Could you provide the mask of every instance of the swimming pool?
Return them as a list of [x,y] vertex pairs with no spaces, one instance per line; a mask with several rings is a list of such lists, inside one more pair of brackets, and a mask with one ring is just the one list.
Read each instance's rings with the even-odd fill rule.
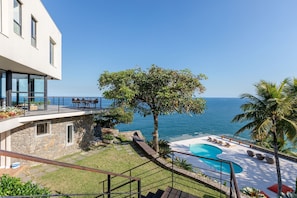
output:
[[[218,147],[207,144],[193,144],[195,145],[190,145],[190,150],[193,155],[206,157],[208,158],[219,159],[217,156],[217,155],[222,153],[222,150],[219,148]],[[229,164],[223,162],[223,163],[216,161],[205,159],[201,158],[201,162],[202,161],[206,164],[215,168],[216,170],[221,171],[226,173],[230,173],[230,168]],[[233,168],[235,173],[239,173],[243,171],[242,167],[237,164],[233,162],[232,161]]]

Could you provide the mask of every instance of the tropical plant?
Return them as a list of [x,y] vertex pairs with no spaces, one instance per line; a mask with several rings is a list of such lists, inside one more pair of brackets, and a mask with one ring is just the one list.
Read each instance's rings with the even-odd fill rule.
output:
[[262,194],[260,190],[252,187],[245,187],[241,189],[241,191],[244,195],[248,195],[249,197],[256,198],[266,198],[266,197],[263,193]]
[[139,68],[135,69],[130,69],[118,72],[111,72],[105,71],[100,77],[98,81],[99,89],[104,90],[103,96],[108,99],[114,99],[114,105],[118,107],[125,107],[133,110],[143,116],[153,115],[154,126],[153,137],[153,148],[159,153],[158,140],[159,133],[158,130],[159,123],[158,119],[159,115],[167,115],[175,112],[180,113],[189,113],[198,114],[203,113],[205,106],[205,100],[201,98],[196,98],[194,94],[203,92],[205,88],[200,81],[207,78],[204,74],[196,75],[192,74],[189,70],[179,70],[163,69],[153,64],[147,71],[144,71]]
[[192,164],[188,163],[187,160],[177,157],[175,157],[173,161],[173,164],[179,167],[188,171],[193,171],[193,168]]
[[[168,158],[171,150],[170,147],[169,142],[166,140],[162,140],[162,139],[158,141],[159,149],[159,155],[164,158]],[[153,141],[147,141],[147,144],[151,147],[153,147]]]
[[242,94],[241,98],[246,99],[246,103],[241,106],[243,113],[236,115],[231,122],[243,122],[247,123],[234,134],[237,135],[246,130],[250,130],[251,138],[260,142],[262,142],[272,137],[273,143],[274,155],[276,163],[277,176],[278,180],[278,197],[280,195],[282,184],[278,152],[278,142],[286,141],[290,141],[294,144],[296,140],[297,133],[296,116],[292,115],[292,113],[296,112],[296,101],[295,97],[291,97],[291,93],[287,91],[289,86],[289,79],[285,79],[278,87],[275,83],[270,83],[262,80],[255,85],[257,96],[254,96],[250,94]]
[[0,196],[23,196],[44,195],[41,197],[48,197],[45,195],[49,195],[50,194],[50,190],[46,188],[40,187],[36,184],[34,184],[30,181],[29,181],[25,183],[21,182],[20,178],[12,177],[6,174],[5,174],[1,176],[0,181]]

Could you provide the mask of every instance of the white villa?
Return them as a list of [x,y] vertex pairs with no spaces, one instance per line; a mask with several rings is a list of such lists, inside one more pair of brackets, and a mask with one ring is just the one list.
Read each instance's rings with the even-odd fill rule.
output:
[[[43,106],[41,108],[45,113],[49,106],[47,90],[48,80],[61,80],[62,72],[62,35],[40,0],[0,0],[0,98],[1,102],[0,107],[4,109],[9,106],[16,106],[21,108],[30,113],[31,104],[37,101]],[[50,159],[54,159],[81,149],[85,142],[91,141],[93,128],[92,111],[77,110],[68,112],[52,114],[47,113],[31,116],[22,116],[5,120],[0,120],[0,149],[32,155]],[[0,156],[0,168],[10,168],[13,162],[21,162],[17,159],[11,159],[10,157]]]

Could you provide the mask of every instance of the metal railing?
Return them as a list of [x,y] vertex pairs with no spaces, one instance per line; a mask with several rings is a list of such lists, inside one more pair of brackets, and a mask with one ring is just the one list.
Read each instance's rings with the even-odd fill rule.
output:
[[[197,156],[186,153],[175,151],[171,151],[172,155],[171,154],[172,158],[170,162],[165,160],[162,158],[157,158],[149,160],[141,164],[121,173],[122,174],[127,174],[136,176],[142,179],[143,182],[141,191],[144,192],[153,191],[160,186],[165,185],[170,186],[176,189],[183,189],[183,192],[194,194],[197,192],[198,186],[203,185],[213,189],[219,193],[211,196],[218,197],[229,197],[240,198],[241,196],[237,183],[232,163],[229,161],[224,160],[220,160],[199,156]],[[212,160],[218,162],[222,164],[225,163],[230,166],[230,173],[226,173],[212,169],[203,167],[193,166],[193,172],[184,170],[184,169],[178,167],[174,164],[174,160],[175,154],[190,156],[196,158],[203,158],[208,160]],[[107,179],[100,182],[99,183],[102,187],[104,193],[100,194],[102,198],[106,195],[113,195],[113,197],[120,196],[120,192],[117,191],[118,189],[127,184],[123,181],[113,182],[114,186],[110,190],[110,194],[106,192],[109,192],[106,187],[109,181]],[[147,183],[146,181],[151,179],[153,177],[158,177],[158,183]],[[151,168],[153,169],[144,168],[145,166],[149,166],[150,163],[156,163],[159,168]],[[130,185],[129,187],[130,191],[136,190],[135,186]],[[171,171],[171,176],[164,176],[167,174],[163,171]],[[117,180],[116,176],[109,178],[110,180]],[[146,169],[146,171],[142,173],[139,169]]]
[[[107,186],[106,191],[105,191],[100,194],[99,193],[95,194],[94,193],[90,194],[71,194],[71,196],[84,196],[91,195],[95,197],[99,197],[102,195],[107,195],[108,198],[110,198],[113,190],[112,187],[111,177],[116,177],[121,178],[125,180],[125,185],[126,185],[136,183],[137,188],[133,192],[131,188],[129,192],[122,192],[117,194],[123,194],[126,196],[136,195],[139,198],[141,198],[141,179],[137,177],[129,176],[122,174],[115,173],[98,169],[82,166],[77,165],[68,163],[51,160],[32,156],[4,150],[0,150],[0,156],[5,156],[19,159],[26,160],[52,165],[74,169],[86,171],[103,174],[107,175]],[[60,197],[66,196],[70,196],[70,194],[56,194],[54,195],[44,195],[44,197],[55,197],[62,196]],[[122,187],[123,185],[116,187],[118,188]],[[34,196],[28,196],[29,197],[36,197]],[[22,196],[22,197],[26,197],[26,196]],[[40,197],[40,195],[37,196]]]
[[[240,192],[237,183],[233,167],[231,161],[219,160],[176,151],[171,151],[172,161],[167,161],[161,158],[150,159],[130,169],[120,173],[115,173],[87,167],[51,160],[31,156],[8,151],[0,150],[0,155],[47,164],[97,173],[105,174],[108,178],[98,183],[99,188],[96,194],[87,194],[94,197],[134,197],[136,196],[140,198],[142,192],[149,192],[150,190],[158,188],[163,185],[178,189],[188,189],[183,191],[192,194],[198,193],[200,189],[197,187],[203,185],[214,189],[221,194],[214,194],[213,197],[235,197],[240,198]],[[181,155],[188,156],[198,159],[204,159],[217,161],[221,163],[227,163],[230,167],[230,173],[226,173],[212,169],[204,167],[193,166],[193,172],[187,171],[175,165],[174,160],[177,155],[181,158]],[[153,182],[151,183],[145,182],[150,180],[156,176],[158,179],[158,183]],[[67,196],[86,196],[86,194],[67,194]],[[150,167],[150,163],[157,163],[158,167]],[[62,195],[50,195],[48,196],[66,196],[61,194]],[[170,171],[171,175],[166,173],[163,171]]]
[[[53,96],[48,97],[24,97],[16,101],[12,101],[12,106],[21,109],[23,112],[21,116],[25,116],[40,115],[46,114],[65,113],[79,111],[91,112],[95,112],[106,109],[110,108],[113,102],[112,100],[109,100],[102,97],[71,97]],[[1,110],[9,107],[5,105],[5,98],[3,98],[1,104]]]
[[[172,169],[171,167],[172,172],[177,172],[186,176],[191,177],[191,174],[185,174],[184,171],[180,172],[177,170],[179,169],[174,168],[174,163],[176,154],[179,154],[179,157],[184,158],[180,156],[189,156],[193,158],[217,162],[220,164],[220,170],[212,169],[208,167],[197,166],[193,166],[193,171],[200,176],[202,176],[209,179],[203,180],[199,180],[199,177],[194,177],[199,181],[211,186],[223,192],[223,186],[229,188],[229,196],[231,197],[235,197],[240,198],[241,194],[238,186],[233,165],[231,161],[224,160],[220,159],[215,159],[202,156],[199,156],[187,153],[172,150],[171,152],[172,160]],[[224,172],[222,167],[224,163],[225,164],[229,166],[230,172],[231,173]],[[214,182],[209,182],[212,180]]]

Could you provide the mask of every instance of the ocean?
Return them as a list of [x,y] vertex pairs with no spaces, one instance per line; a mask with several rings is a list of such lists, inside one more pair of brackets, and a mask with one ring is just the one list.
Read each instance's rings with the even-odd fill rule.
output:
[[[205,98],[206,102],[206,108],[204,113],[199,115],[177,114],[168,115],[164,116],[159,116],[159,139],[168,140],[169,142],[193,138],[210,135],[224,135],[233,136],[235,132],[243,126],[243,123],[233,123],[231,122],[234,116],[238,114],[242,113],[240,107],[244,102],[244,100],[239,98]],[[145,117],[140,116],[139,114],[135,114],[133,122],[129,124],[120,124],[115,127],[121,131],[140,130],[147,140],[152,140],[153,124],[153,119],[152,115]],[[239,137],[245,139],[249,139],[249,130],[239,135]]]

